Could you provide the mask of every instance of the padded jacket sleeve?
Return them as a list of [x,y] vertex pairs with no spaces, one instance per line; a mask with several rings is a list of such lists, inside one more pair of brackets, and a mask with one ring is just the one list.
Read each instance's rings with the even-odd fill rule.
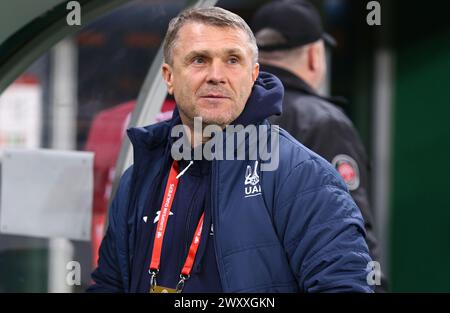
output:
[[109,223],[106,234],[102,241],[99,251],[99,255],[98,266],[92,274],[92,279],[94,283],[88,287],[87,292],[119,293],[125,291],[124,281],[126,281],[126,277],[124,277],[120,269],[120,258],[124,257],[118,248],[119,237],[124,235],[126,220],[123,215],[124,208],[128,208],[127,203],[129,196],[130,180],[132,171],[131,168],[126,171],[122,177],[114,199],[109,209],[108,221]]
[[[371,260],[365,238],[364,222],[358,208],[349,193],[344,182],[333,168],[319,156],[304,161],[291,170],[285,181],[281,185],[276,200],[276,210],[274,214],[276,227],[286,250],[291,268],[297,279],[301,292],[373,292],[373,287],[368,285],[367,278],[370,272],[368,265]],[[305,186],[300,189],[296,186]]]

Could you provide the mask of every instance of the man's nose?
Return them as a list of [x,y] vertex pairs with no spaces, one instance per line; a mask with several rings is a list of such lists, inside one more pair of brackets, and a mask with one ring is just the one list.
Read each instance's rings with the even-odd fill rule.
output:
[[221,84],[225,83],[226,79],[225,78],[225,67],[222,61],[220,60],[214,60],[213,63],[212,61],[208,70],[207,82],[213,84]]

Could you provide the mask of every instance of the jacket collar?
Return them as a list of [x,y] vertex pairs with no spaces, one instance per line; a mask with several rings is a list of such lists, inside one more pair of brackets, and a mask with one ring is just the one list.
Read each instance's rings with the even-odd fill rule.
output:
[[268,72],[273,74],[279,78],[282,82],[285,88],[289,89],[293,89],[298,91],[304,94],[309,95],[320,98],[328,102],[336,104],[340,106],[344,106],[348,104],[347,98],[339,97],[327,97],[320,95],[306,82],[301,78],[296,75],[290,71],[276,66],[268,65],[261,65],[261,69]]
[[272,73],[280,79],[285,87],[295,89],[300,91],[306,94],[317,96],[319,96],[315,90],[307,83],[301,78],[296,75],[289,70],[274,66],[270,65],[261,65],[262,70]]

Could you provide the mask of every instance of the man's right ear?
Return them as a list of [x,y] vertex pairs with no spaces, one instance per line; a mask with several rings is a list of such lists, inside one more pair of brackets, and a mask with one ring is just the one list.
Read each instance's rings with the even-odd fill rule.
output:
[[321,60],[320,42],[314,42],[308,46],[308,57],[309,63],[308,61],[309,70],[315,73],[319,71],[320,70]]
[[165,80],[169,95],[173,95],[173,81],[172,68],[169,64],[165,63],[162,66],[162,75],[164,80]]

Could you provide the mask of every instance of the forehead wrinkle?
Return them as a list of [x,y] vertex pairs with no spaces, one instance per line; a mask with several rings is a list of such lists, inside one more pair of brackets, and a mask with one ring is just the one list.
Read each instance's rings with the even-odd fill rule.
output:
[[241,29],[237,29],[233,27],[219,27],[212,25],[206,25],[202,23],[189,22],[181,28],[177,37],[174,47],[182,42],[189,47],[192,42],[201,45],[205,45],[208,47],[214,46],[214,42],[219,42],[219,44],[223,42],[223,40],[216,37],[211,38],[207,36],[197,28],[199,27],[203,27],[216,29],[223,34],[224,31],[230,30],[234,30],[234,32],[224,34],[225,40],[230,40],[231,45],[235,45],[238,47],[228,48],[225,49],[235,49],[239,50],[248,48],[252,50],[250,43],[247,40],[247,36]]
[[245,51],[242,50],[244,49],[234,48],[224,48],[219,50],[203,49],[197,49],[190,51],[187,53],[185,58],[188,59],[192,57],[197,55],[206,56],[210,57],[219,53],[219,55],[244,55]]
[[[169,63],[173,65],[176,61],[174,59],[175,50],[178,55],[177,60],[185,60],[190,53],[189,48],[198,49],[203,49],[202,45],[207,48],[214,46],[213,41],[218,41],[219,46],[225,39],[219,39],[220,36],[205,36],[205,29],[207,30],[212,28],[219,32],[230,30],[234,30],[224,35],[230,42],[229,47],[234,45],[238,48],[234,51],[226,51],[225,53],[234,54],[245,59],[247,55],[249,55],[253,64],[257,63],[258,55],[257,45],[252,43],[251,37],[245,31],[240,28],[229,26],[221,26],[211,25],[198,21],[189,21],[180,28],[175,37],[171,46],[170,57],[168,57]],[[207,51],[202,51],[203,54],[208,54]],[[193,45],[198,44],[198,47]]]

